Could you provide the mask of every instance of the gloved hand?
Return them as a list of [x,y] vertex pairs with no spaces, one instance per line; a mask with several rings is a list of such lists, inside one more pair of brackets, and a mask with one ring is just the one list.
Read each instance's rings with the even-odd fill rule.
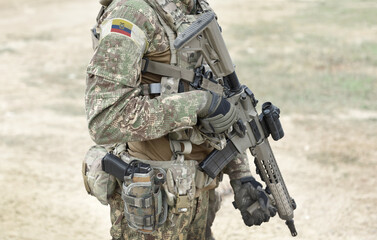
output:
[[[242,217],[244,222],[247,226],[260,225],[264,222],[268,222],[270,218],[276,215],[276,208],[272,206],[266,192],[262,189],[262,185],[258,182],[252,177],[241,178],[243,179],[232,180],[230,182],[235,194],[235,199],[234,206],[240,210]],[[253,208],[249,207],[256,203]]]
[[205,129],[205,133],[222,133],[229,129],[237,119],[237,113],[235,107],[229,102],[224,98],[215,93],[207,92],[208,96],[207,101],[203,109],[198,112],[198,116],[200,125]]

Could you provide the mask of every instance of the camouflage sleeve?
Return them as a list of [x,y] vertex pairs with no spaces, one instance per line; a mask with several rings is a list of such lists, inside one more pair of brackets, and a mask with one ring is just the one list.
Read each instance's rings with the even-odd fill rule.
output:
[[240,179],[241,178],[245,177],[252,176],[251,172],[250,171],[249,161],[246,153],[242,154],[240,154],[237,158],[230,162],[223,171],[225,174],[229,175],[230,180]]
[[101,37],[99,45],[87,69],[87,83],[85,103],[90,135],[97,144],[109,144],[123,142],[147,140],[160,137],[175,129],[196,124],[197,118],[196,113],[206,101],[206,93],[199,91],[183,93],[150,99],[146,96],[141,96],[140,79],[141,59],[144,53],[163,50],[164,46],[164,33],[153,10],[143,1],[131,1],[118,1],[110,6],[101,25]]

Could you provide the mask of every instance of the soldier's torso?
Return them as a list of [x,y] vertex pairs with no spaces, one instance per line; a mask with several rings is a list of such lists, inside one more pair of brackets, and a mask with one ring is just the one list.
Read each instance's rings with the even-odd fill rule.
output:
[[[176,37],[195,21],[201,12],[207,5],[201,6],[192,0],[114,0],[108,7],[102,17],[102,21],[107,18],[111,18],[112,15],[121,8],[118,6],[128,5],[135,9],[139,7],[139,11],[134,13],[139,18],[146,21],[151,21],[152,18],[148,18],[148,12],[153,11],[158,17],[158,21],[153,21],[152,23],[156,29],[153,37],[148,39],[148,47],[146,52],[143,57],[153,61],[160,62],[177,66],[187,69],[192,69],[201,64],[200,54],[197,52],[191,52],[177,53],[172,45]],[[130,155],[141,159],[145,159],[162,161],[171,159],[172,155],[170,147],[169,138],[173,138],[176,140],[189,140],[192,134],[192,128],[187,128],[157,139],[140,142],[128,142]],[[185,82],[179,82],[179,79],[169,78],[147,72],[140,75],[140,85],[147,85],[153,83],[161,83],[161,94],[172,94],[181,91],[190,91],[194,90]],[[199,139],[193,145],[192,153],[185,156],[186,159],[203,160],[213,149]],[[147,96],[151,98],[156,96]]]

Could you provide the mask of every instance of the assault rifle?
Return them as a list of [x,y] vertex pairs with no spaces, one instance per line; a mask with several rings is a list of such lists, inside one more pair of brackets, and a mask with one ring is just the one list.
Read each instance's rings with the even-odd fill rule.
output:
[[[212,11],[203,14],[181,34],[177,38],[174,43],[174,47],[179,51],[200,51],[215,76],[223,79],[224,91],[224,97],[236,106],[238,113],[239,119],[227,135],[227,143],[224,149],[220,150],[214,150],[200,165],[203,171],[213,178],[231,161],[239,154],[244,152],[248,149],[255,158],[255,162],[258,172],[262,179],[267,185],[266,190],[273,204],[277,208],[280,219],[284,219],[293,237],[297,235],[293,219],[293,212],[296,207],[295,202],[290,196],[267,138],[270,134],[274,140],[279,140],[285,135],[279,120],[279,109],[267,101],[262,107],[262,114],[259,116],[256,110],[257,101],[252,92],[248,87],[241,85],[237,77],[233,64],[222,37],[219,26]],[[200,78],[193,82],[196,88],[200,90]],[[252,213],[255,207],[251,206],[248,211]]]

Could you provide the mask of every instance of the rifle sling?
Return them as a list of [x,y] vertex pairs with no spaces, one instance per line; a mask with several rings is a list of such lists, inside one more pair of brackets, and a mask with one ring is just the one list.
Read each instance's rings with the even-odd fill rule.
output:
[[177,79],[182,79],[191,82],[193,81],[195,73],[191,70],[187,70],[173,65],[162,63],[143,58],[142,61],[142,72],[147,72],[163,76],[176,78]]
[[[142,58],[142,73],[146,72],[177,79],[181,79],[191,83],[194,81],[195,74],[193,70],[189,70],[172,65],[158,62],[149,60],[150,59]],[[211,81],[205,78],[202,79],[201,87],[207,90],[222,94],[223,88],[220,84]],[[154,90],[152,94],[157,94]]]

